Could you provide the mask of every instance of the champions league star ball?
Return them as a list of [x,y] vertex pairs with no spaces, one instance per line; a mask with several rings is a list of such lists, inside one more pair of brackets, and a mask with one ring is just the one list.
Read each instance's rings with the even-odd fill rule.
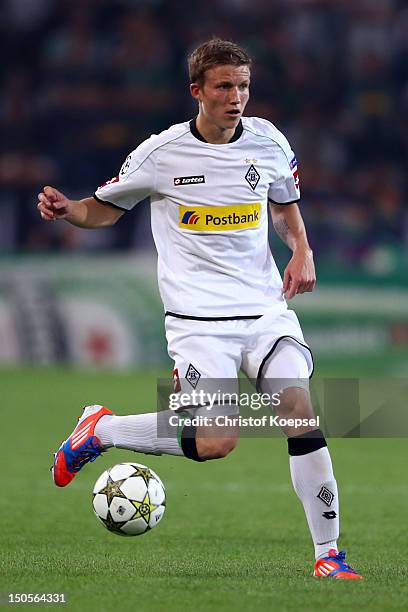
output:
[[142,464],[134,463],[121,463],[107,470],[98,478],[93,489],[93,499],[92,503],[95,514],[102,524],[110,531],[116,534],[129,536],[140,535],[154,528],[161,520],[164,514],[166,502],[165,488],[161,480],[155,472]]

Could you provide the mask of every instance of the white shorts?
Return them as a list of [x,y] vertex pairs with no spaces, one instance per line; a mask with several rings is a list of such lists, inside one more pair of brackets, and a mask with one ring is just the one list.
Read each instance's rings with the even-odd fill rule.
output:
[[[222,320],[211,321],[195,320],[167,315],[165,323],[169,355],[175,362],[175,378],[179,384],[179,392],[191,392],[191,388],[198,389],[204,384],[206,379],[231,379],[231,389],[236,389],[239,370],[243,371],[249,379],[256,381],[258,386],[268,370],[268,376],[273,375],[273,360],[283,342],[288,342],[295,347],[305,361],[304,371],[310,377],[313,372],[313,359],[310,349],[306,343],[297,317],[294,311],[288,310],[279,315],[271,313],[256,319]],[[293,365],[292,360],[288,359],[282,372],[282,364],[279,364],[279,377],[289,379],[298,377],[298,364]]]

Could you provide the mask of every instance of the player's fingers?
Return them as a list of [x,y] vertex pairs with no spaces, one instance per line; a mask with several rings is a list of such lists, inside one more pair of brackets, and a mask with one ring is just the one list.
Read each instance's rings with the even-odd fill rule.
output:
[[55,221],[55,218],[53,216],[49,216],[43,213],[41,213],[41,218],[45,221]]
[[284,293],[284,294],[289,290],[290,284],[290,274],[287,268],[284,272],[283,282],[282,293]]
[[50,208],[52,207],[52,202],[48,199],[46,195],[42,193],[41,192],[38,196],[39,203],[38,206],[42,205],[42,206]]
[[40,211],[40,206],[45,211],[51,212],[55,213],[54,217],[60,218],[67,213],[66,209],[67,203],[66,201],[58,202],[60,201],[50,201],[46,195],[42,193],[38,194],[39,201],[37,207]]
[[48,203],[40,202],[37,205],[37,209],[41,212],[47,212],[45,213],[50,214],[52,213],[52,209],[50,205]]
[[297,294],[299,286],[299,281],[292,278],[291,281],[290,286],[288,290],[285,295],[286,295],[286,299],[291,299]]
[[313,291],[315,283],[315,279],[313,278],[308,280],[302,281],[299,282],[297,293],[300,294]]
[[47,201],[39,201],[37,205],[37,209],[46,216],[52,218],[54,218],[56,212],[54,208],[53,204]]
[[37,209],[41,212],[47,209],[47,204],[43,203],[44,202],[39,202],[37,205]]
[[316,281],[315,277],[313,277],[307,282],[307,286],[306,291],[310,292],[313,291],[316,283]]
[[57,211],[61,211],[66,208],[67,205],[66,202],[52,202],[52,204],[51,205],[53,209]]
[[63,194],[56,189],[50,186],[45,186],[43,189],[44,194],[52,201],[54,202],[56,201],[64,198]]
[[42,219],[48,221],[55,220],[55,218],[54,214],[50,211],[46,209],[40,209],[40,214]]

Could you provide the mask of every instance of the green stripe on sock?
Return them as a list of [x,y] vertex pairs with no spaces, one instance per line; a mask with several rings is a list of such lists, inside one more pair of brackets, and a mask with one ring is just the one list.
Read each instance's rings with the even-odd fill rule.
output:
[[180,412],[179,415],[177,431],[177,440],[180,447],[181,449],[182,447],[181,440],[184,427],[184,420],[189,417],[190,417],[189,413],[185,412]]

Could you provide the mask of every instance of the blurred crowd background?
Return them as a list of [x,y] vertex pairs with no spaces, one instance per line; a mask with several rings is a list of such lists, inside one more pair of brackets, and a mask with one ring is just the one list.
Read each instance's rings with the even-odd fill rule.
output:
[[[408,259],[407,168],[408,142],[408,3],[404,0],[126,0],[3,0],[0,24],[1,66],[0,130],[0,253],[61,251],[144,250],[153,248],[149,230],[149,206],[144,203],[122,218],[113,229],[94,232],[73,228],[65,223],[43,223],[36,212],[37,194],[44,184],[54,185],[71,197],[91,196],[97,186],[116,174],[128,152],[150,135],[195,115],[196,110],[188,92],[187,55],[193,48],[213,35],[231,39],[245,46],[254,58],[251,100],[246,114],[268,118],[287,135],[299,160],[303,211],[313,248],[321,262],[334,270],[357,270],[383,275],[404,270]],[[278,253],[285,249],[275,240]]]

